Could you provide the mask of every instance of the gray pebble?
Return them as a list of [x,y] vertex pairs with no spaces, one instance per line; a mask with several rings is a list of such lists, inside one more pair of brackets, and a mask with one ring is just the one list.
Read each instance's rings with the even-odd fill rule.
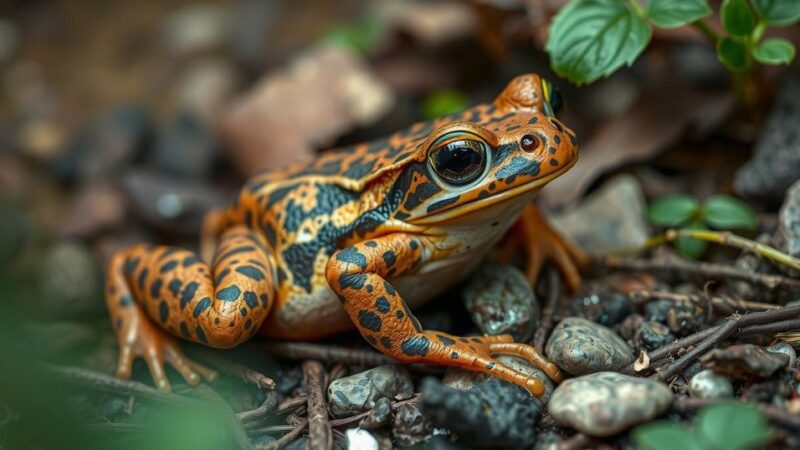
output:
[[705,369],[692,377],[689,383],[689,392],[692,397],[703,399],[714,399],[729,398],[733,397],[733,387],[730,381],[725,377],[716,373],[709,369]]
[[612,330],[583,318],[571,317],[560,322],[554,329],[547,343],[545,351],[548,358],[560,368],[573,375],[580,375],[609,370],[618,370],[633,362],[634,358],[630,347]]
[[592,436],[609,436],[625,430],[634,425],[649,421],[665,412],[672,402],[672,393],[665,385],[653,380],[634,377],[613,372],[600,372],[567,380],[555,390],[548,405],[551,416],[560,424],[574,428],[583,433]]
[[410,397],[413,392],[413,384],[407,371],[403,367],[395,365],[384,365],[331,382],[328,391],[331,413],[336,416],[340,417],[368,410],[374,407],[376,400],[382,397],[393,398],[397,396]]

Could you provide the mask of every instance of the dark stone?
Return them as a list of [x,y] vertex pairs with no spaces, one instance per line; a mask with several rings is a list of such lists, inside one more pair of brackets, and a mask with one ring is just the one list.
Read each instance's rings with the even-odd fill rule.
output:
[[703,310],[690,301],[686,300],[656,299],[648,302],[645,306],[645,312],[644,316],[645,320],[650,320],[660,322],[668,327],[672,333],[679,337],[684,337],[697,331],[701,328],[705,321],[705,315]]
[[198,117],[194,114],[185,111],[178,114],[166,127],[159,131],[152,157],[154,164],[161,172],[179,176],[197,178],[204,178],[209,175],[216,152],[216,146],[213,134],[207,125]]
[[392,417],[392,401],[386,397],[381,397],[376,400],[368,416],[363,419],[359,424],[360,427],[366,429],[378,429],[389,423]]
[[516,341],[523,342],[531,338],[540,321],[540,311],[535,294],[524,274],[513,266],[503,265],[487,265],[480,267],[471,277],[463,292],[466,303],[466,307],[474,321],[485,335],[511,334]]
[[392,430],[392,435],[396,444],[403,446],[412,446],[417,445],[429,439],[433,434],[433,427],[429,419],[422,414],[418,405],[413,403],[407,403],[399,406],[395,411],[395,415]]
[[607,327],[612,327],[620,322],[633,312],[633,305],[627,296],[616,292],[587,292],[576,296],[573,302],[573,311],[575,314]]
[[639,350],[652,351],[657,349],[674,341],[675,339],[667,326],[659,322],[653,321],[643,321],[639,326],[634,338],[635,345]]
[[426,378],[421,384],[423,412],[436,425],[450,429],[460,437],[462,441],[481,447],[530,447],[535,441],[534,427],[541,407],[541,403],[532,401],[530,395],[523,389],[493,377],[465,392],[451,388],[432,378]]
[[734,191],[739,195],[754,200],[758,200],[772,206],[780,205],[788,188],[800,178],[800,130],[797,126],[800,121],[800,80],[791,77],[783,83],[774,105],[757,141],[752,159],[737,172],[734,182]]

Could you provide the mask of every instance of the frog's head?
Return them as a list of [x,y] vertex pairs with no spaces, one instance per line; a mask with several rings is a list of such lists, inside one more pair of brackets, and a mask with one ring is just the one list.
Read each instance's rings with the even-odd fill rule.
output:
[[484,210],[499,214],[499,207],[506,205],[522,205],[537,191],[570,168],[577,160],[577,146],[573,132],[562,124],[555,116],[561,104],[561,97],[548,81],[533,73],[515,78],[491,105],[481,105],[464,112],[456,121],[436,122],[436,127],[418,148],[417,164],[408,167],[402,177],[406,182],[406,197],[399,215],[406,222],[419,225],[428,225],[446,222]]

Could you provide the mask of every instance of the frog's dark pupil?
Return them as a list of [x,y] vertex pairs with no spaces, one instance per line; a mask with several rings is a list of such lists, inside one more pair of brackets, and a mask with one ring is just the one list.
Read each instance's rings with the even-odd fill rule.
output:
[[550,96],[550,105],[554,113],[558,113],[561,108],[562,108],[563,104],[563,98],[559,90],[553,87]]
[[485,163],[485,154],[483,145],[479,142],[471,140],[460,140],[451,142],[433,152],[432,159],[432,165],[437,174],[443,179],[449,183],[457,185],[463,185],[471,182],[478,178],[483,171]]

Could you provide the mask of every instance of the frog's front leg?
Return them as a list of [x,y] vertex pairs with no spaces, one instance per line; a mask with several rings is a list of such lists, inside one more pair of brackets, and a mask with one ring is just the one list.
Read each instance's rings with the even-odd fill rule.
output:
[[345,309],[365,339],[374,347],[396,360],[403,362],[456,366],[475,371],[488,373],[521,386],[534,395],[541,395],[545,387],[540,381],[522,372],[513,369],[496,360],[492,355],[509,354],[525,358],[558,381],[561,377],[557,367],[547,361],[532,347],[523,344],[513,343],[510,336],[475,337],[463,338],[436,331],[423,330],[403,299],[387,279],[410,273],[428,258],[433,251],[426,242],[412,235],[393,234],[356,244],[333,254],[327,265],[327,281],[343,304]]
[[176,247],[139,245],[117,252],[111,259],[108,270],[106,300],[119,341],[120,353],[117,374],[123,378],[129,378],[134,357],[143,357],[158,388],[165,391],[171,389],[162,365],[167,362],[180,372],[187,381],[193,384],[200,380],[198,375],[212,376],[212,372],[188,360],[182,353],[174,338],[167,333],[214,347],[231,347],[248,339],[256,332],[268,314],[274,297],[273,284],[273,273],[268,250],[257,235],[244,226],[234,226],[220,235],[220,244],[210,265],[203,261],[193,252]]

